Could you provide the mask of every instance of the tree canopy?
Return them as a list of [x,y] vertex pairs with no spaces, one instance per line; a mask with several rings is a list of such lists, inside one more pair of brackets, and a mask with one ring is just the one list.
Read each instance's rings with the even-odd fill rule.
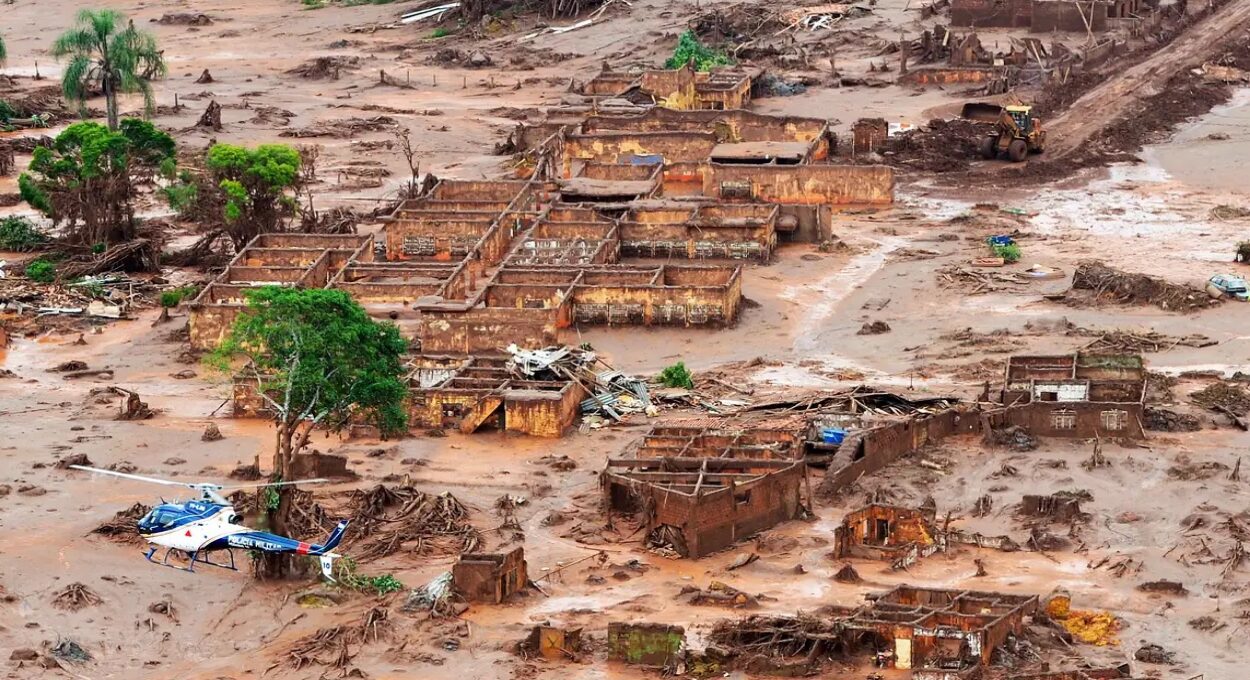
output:
[[[287,455],[296,453],[306,442],[308,432],[319,426],[335,431],[344,427],[354,418],[362,418],[387,435],[402,431],[406,425],[404,401],[407,394],[401,358],[407,346],[394,324],[376,322],[342,290],[304,289],[267,286],[248,292],[246,310],[235,320],[225,341],[213,356],[216,362],[240,356],[250,359],[252,376],[279,425],[291,427],[293,437]],[[286,461],[278,461],[277,470],[281,470]]]
[[75,25],[57,38],[52,46],[52,54],[59,59],[69,57],[62,75],[62,90],[66,99],[79,104],[81,110],[85,111],[85,101],[94,90],[101,90],[106,99],[108,124],[111,129],[118,130],[119,120],[117,97],[118,93],[142,93],[146,112],[150,114],[154,110],[155,102],[150,81],[165,75],[167,71],[162,52],[151,34],[138,29],[119,12],[109,9],[98,10],[84,9],[77,14]]
[[125,242],[137,236],[132,202],[135,187],[151,181],[158,171],[169,171],[174,162],[176,147],[173,138],[146,121],[126,118],[116,132],[98,123],[82,122],[70,125],[58,135],[50,147],[36,147],[28,171],[19,176],[18,184],[22,199],[57,223],[66,223],[68,241],[89,245]]
[[665,67],[671,69],[677,69],[687,64],[692,64],[695,71],[706,72],[717,66],[731,65],[734,61],[723,52],[715,50],[706,46],[700,42],[696,34],[690,29],[681,34],[673,54],[665,63]]
[[7,49],[2,35],[0,35],[0,66],[5,65],[7,58]]
[[288,145],[278,144],[261,145],[253,149],[227,144],[216,144],[209,149],[206,159],[206,166],[212,178],[223,195],[222,208],[224,218],[236,247],[241,247],[255,235],[281,230],[282,222],[294,213],[294,199],[288,192],[298,187],[300,181],[301,157],[299,151]]

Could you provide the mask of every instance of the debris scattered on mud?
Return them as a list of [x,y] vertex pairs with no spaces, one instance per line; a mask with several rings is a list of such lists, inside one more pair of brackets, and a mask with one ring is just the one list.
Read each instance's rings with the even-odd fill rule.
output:
[[103,599],[85,585],[76,581],[55,593],[52,600],[52,604],[61,609],[76,611],[86,607],[99,605],[103,603]]
[[201,436],[201,440],[205,442],[212,442],[224,439],[224,436],[216,423],[209,423],[205,429]]
[[1039,446],[1039,440],[1022,427],[1013,425],[1005,428],[997,429],[989,429],[984,438],[987,445],[1006,448],[1014,451],[1025,452],[1036,450]]
[[342,138],[350,138],[362,133],[385,131],[392,129],[398,125],[397,120],[389,116],[377,116],[368,118],[351,117],[317,122],[305,127],[281,131],[280,137],[308,138],[321,137]]
[[323,56],[308,61],[286,72],[287,74],[306,79],[317,80],[338,80],[343,70],[354,70],[359,67],[360,58],[355,56]]
[[1101,332],[1079,329],[1075,334],[1090,335],[1098,334],[1097,338],[1083,346],[1080,350],[1092,353],[1107,354],[1129,354],[1161,352],[1180,346],[1185,346],[1198,348],[1216,345],[1218,341],[1213,340],[1204,335],[1194,334],[1181,337],[1175,337],[1154,331],[1136,332],[1117,330]]
[[158,19],[152,19],[153,22],[163,25],[204,26],[214,24],[213,20],[208,14],[198,13],[175,12],[173,13],[165,13]]
[[874,335],[887,333],[892,330],[888,323],[879,320],[863,324],[857,332],[857,335]]
[[357,671],[347,671],[362,645],[383,640],[390,631],[389,610],[383,607],[373,607],[365,612],[358,624],[350,626],[345,625],[323,628],[295,642],[287,651],[287,664],[296,671],[313,666],[324,666],[343,670],[339,677],[366,677]]
[[1138,661],[1151,664],[1160,665],[1175,665],[1174,653],[1157,644],[1145,644],[1134,653],[1134,658]]
[[85,663],[92,660],[93,657],[84,648],[74,641],[67,639],[60,639],[50,650],[51,655],[60,660],[72,663]]

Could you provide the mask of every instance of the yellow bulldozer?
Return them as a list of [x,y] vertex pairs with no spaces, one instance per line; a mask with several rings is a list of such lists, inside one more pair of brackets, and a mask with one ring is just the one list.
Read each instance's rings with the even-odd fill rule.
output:
[[964,105],[961,112],[961,117],[975,121],[993,123],[995,128],[980,142],[980,152],[984,158],[992,160],[1004,155],[1013,162],[1020,162],[1026,159],[1029,154],[1039,154],[1043,152],[1046,134],[1040,120],[1032,116],[1031,106],[1019,105],[1002,106],[995,104],[971,102]]

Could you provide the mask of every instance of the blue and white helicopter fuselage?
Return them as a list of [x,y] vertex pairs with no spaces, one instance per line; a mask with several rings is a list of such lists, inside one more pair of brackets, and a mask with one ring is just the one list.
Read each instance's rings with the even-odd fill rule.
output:
[[[242,518],[218,491],[227,488],[251,488],[326,481],[322,480],[303,480],[299,482],[277,482],[239,485],[229,487],[208,483],[185,483],[82,466],[70,466],[76,469],[152,483],[189,487],[201,491],[202,499],[178,503],[163,503],[155,507],[138,521],[137,528],[139,535],[152,546],[145,555],[148,561],[193,572],[196,563],[236,570],[233,553],[235,548],[265,553],[305,555],[318,558],[323,576],[332,581],[333,561],[342,556],[332,551],[339,545],[349,521],[341,519],[323,544],[310,543],[247,527],[241,524]],[[191,560],[185,568],[170,563],[169,559],[174,550],[187,554]],[[210,554],[224,550],[230,557],[229,563],[212,561]],[[166,549],[160,561],[153,557],[160,548]]]

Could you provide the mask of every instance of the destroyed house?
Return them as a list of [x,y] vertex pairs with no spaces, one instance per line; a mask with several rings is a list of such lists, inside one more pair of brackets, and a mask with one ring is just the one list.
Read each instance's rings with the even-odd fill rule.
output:
[[677,69],[630,71],[613,71],[605,65],[602,71],[579,88],[579,93],[597,102],[608,100],[624,100],[636,105],[688,110],[711,110],[740,109],[749,104],[753,79],[751,74],[741,69],[722,67],[699,73],[686,64]]
[[1078,353],[1071,355],[1043,356],[1013,356],[1008,359],[1001,397],[1008,423],[1026,428],[1032,434],[1044,436],[1090,438],[1099,437],[1144,437],[1142,422],[1146,384],[1146,370],[1140,355],[1106,355]]
[[465,433],[471,433],[483,428],[546,437],[560,437],[576,424],[580,402],[589,395],[583,386],[571,380],[531,380],[507,368],[507,360],[481,357],[422,356],[412,359],[408,376],[410,426],[444,429],[453,428]]
[[765,204],[688,205],[671,202],[639,204],[630,208],[619,221],[618,231],[623,255],[636,257],[694,259],[746,259],[769,261],[777,242],[778,230],[784,226],[794,230],[798,219],[791,214],[782,219],[778,206]]
[[796,459],[802,455],[800,437],[791,430],[764,428],[714,428],[691,426],[654,426],[639,442],[633,455],[638,458],[663,458],[667,457],[692,458],[774,459],[785,460]]
[[[255,238],[191,304],[191,346],[207,350],[217,345],[243,305],[246,289],[261,285],[338,288],[348,293],[372,314],[415,324],[411,330],[428,354],[498,354],[510,344],[544,346],[556,343],[559,330],[575,323],[710,326],[729,324],[736,318],[741,297],[741,268],[735,265],[622,264],[618,219],[586,207],[556,203],[557,186],[537,181],[441,181],[425,196],[403,202],[388,219],[384,232],[387,259],[375,262],[373,237],[300,234],[268,234]],[[734,224],[716,232],[724,241],[686,245],[698,258],[735,257],[771,252],[772,209],[709,207],[687,215],[693,225],[720,221]],[[676,240],[657,247],[677,250]],[[735,234],[750,241],[739,246]]]
[[503,267],[483,288],[463,302],[438,302],[418,305],[423,321],[417,334],[424,352],[447,353],[498,353],[512,342],[529,348],[557,344],[559,331],[574,324],[714,326],[730,324],[736,317],[742,297],[740,268],[699,265],[659,265],[600,265],[544,267]]
[[582,164],[592,161],[613,164],[669,164],[677,162],[703,162],[763,165],[798,165],[827,161],[835,140],[826,120],[812,118],[776,117],[740,110],[714,111],[674,111],[666,109],[652,109],[640,114],[626,113],[622,114],[600,113],[588,116],[578,125],[566,128],[558,135],[561,176],[572,176]]
[[372,236],[365,235],[270,234],[257,235],[235,256],[221,273],[200,292],[190,304],[189,334],[192,347],[199,349],[212,349],[223,339],[237,316],[245,308],[247,291],[252,288],[269,285],[318,288],[325,287],[351,262],[372,262],[374,253]]
[[896,669],[934,669],[958,672],[989,664],[995,650],[1006,642],[1009,637],[1023,632],[1026,619],[1034,614],[1038,607],[1038,596],[1016,595],[988,592],[920,588],[903,585],[872,599],[871,604],[858,610],[843,622],[847,629],[876,635],[881,645],[892,650]]
[[803,511],[802,490],[806,476],[806,466],[802,461],[772,459],[663,457],[659,458],[610,458],[601,481],[610,512],[636,514],[644,524],[648,545],[670,549],[680,556],[696,559],[723,549],[781,522],[796,518]]
[[839,559],[850,557],[887,561],[897,568],[901,568],[941,549],[934,523],[935,519],[931,511],[878,504],[871,504],[845,515],[839,527],[835,528],[834,557]]

